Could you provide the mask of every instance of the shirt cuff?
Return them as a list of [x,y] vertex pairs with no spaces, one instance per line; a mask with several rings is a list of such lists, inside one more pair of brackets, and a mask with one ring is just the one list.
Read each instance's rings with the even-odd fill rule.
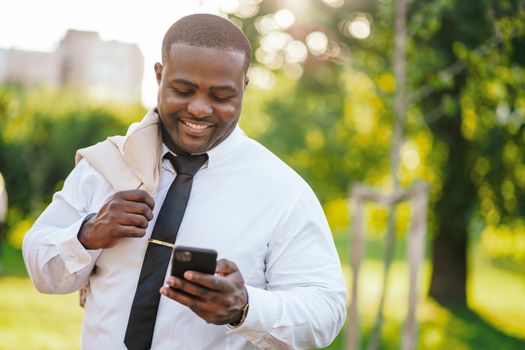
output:
[[242,336],[250,341],[254,342],[262,337],[272,329],[278,326],[281,317],[282,307],[281,297],[278,294],[265,290],[246,285],[247,293],[248,291],[249,309],[247,315],[243,323],[237,327],[233,328],[230,328],[227,334],[236,334]]
[[102,250],[101,249],[95,250],[88,250],[82,245],[78,239],[78,233],[82,224],[83,224],[85,217],[83,217],[72,225],[58,232],[58,236],[55,242],[59,255],[63,261],[68,272],[72,274],[90,265],[100,254]]

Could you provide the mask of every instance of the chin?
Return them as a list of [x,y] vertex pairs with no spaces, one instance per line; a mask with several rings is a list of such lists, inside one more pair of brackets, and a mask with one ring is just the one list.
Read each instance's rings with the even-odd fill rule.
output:
[[211,148],[207,146],[209,145],[182,145],[178,147],[183,151],[190,154],[201,153],[206,152]]

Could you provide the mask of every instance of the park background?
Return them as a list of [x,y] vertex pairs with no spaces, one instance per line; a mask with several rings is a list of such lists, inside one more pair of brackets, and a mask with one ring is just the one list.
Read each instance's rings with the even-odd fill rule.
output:
[[[101,140],[110,135],[124,133],[129,123],[139,120],[155,102],[152,62],[159,60],[162,32],[177,18],[192,12],[222,13],[243,28],[252,42],[254,57],[240,123],[244,130],[286,161],[310,183],[322,203],[332,229],[349,288],[351,280],[350,256],[351,216],[348,197],[353,184],[363,183],[389,193],[392,188],[391,148],[395,122],[394,103],[396,84],[393,68],[395,0],[329,0],[281,1],[233,0],[173,2],[152,1],[148,8],[122,1],[109,2],[103,14],[96,3],[24,0],[2,12],[4,23],[20,22],[25,36],[36,38],[48,27],[54,28],[57,41],[67,28],[100,31],[112,39],[135,42],[129,23],[141,23],[155,30],[140,32],[145,63],[142,100],[124,102],[97,99],[76,85],[32,86],[4,81],[0,89],[0,168],[10,200],[1,248],[0,293],[0,349],[78,349],[82,312],[75,294],[62,296],[38,294],[27,276],[20,253],[23,236],[72,168],[75,150]],[[400,154],[399,183],[406,189],[418,181],[426,181],[430,187],[426,255],[420,288],[418,347],[424,349],[525,349],[525,3],[520,0],[410,0],[407,8],[407,111]],[[365,219],[368,244],[360,284],[360,311],[363,333],[362,346],[366,349],[379,298],[389,208],[367,203]],[[398,349],[407,303],[408,274],[405,243],[412,208],[406,203],[395,208],[396,246],[387,295],[381,349]],[[86,18],[100,16],[91,23],[67,23],[60,34],[54,21],[69,15],[68,10]],[[2,40],[19,34],[13,24],[1,29]],[[344,329],[329,349],[344,349]],[[123,37],[113,34],[122,18]]]

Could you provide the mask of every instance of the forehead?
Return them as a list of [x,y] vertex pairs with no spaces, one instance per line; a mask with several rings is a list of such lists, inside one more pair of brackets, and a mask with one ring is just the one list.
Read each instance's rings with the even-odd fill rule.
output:
[[184,44],[173,44],[170,48],[167,60],[164,64],[168,74],[178,77],[190,78],[193,77],[208,80],[222,80],[244,81],[245,55],[241,52],[230,50],[195,46]]

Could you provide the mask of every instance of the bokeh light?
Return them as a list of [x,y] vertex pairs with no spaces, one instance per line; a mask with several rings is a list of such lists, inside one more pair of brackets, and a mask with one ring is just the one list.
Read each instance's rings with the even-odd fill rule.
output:
[[306,38],[306,43],[310,52],[315,55],[320,55],[325,53],[327,49],[328,45],[328,39],[325,33],[318,31],[314,31],[309,34]]
[[359,14],[353,19],[348,23],[348,30],[349,34],[358,39],[365,39],[369,37],[371,32],[370,26],[370,22],[366,16]]
[[270,89],[274,86],[276,78],[274,74],[270,70],[263,67],[257,66],[252,66],[248,71],[248,75],[250,79],[251,84],[259,88],[264,89]]
[[306,46],[302,41],[295,40],[288,43],[285,50],[285,55],[287,63],[295,63],[304,62],[308,56],[308,52]]
[[258,17],[255,22],[255,27],[258,32],[263,35],[267,34],[275,30],[279,29],[277,25],[274,20],[274,15],[272,14],[268,14],[261,17]]
[[235,15],[240,18],[247,18],[255,16],[259,11],[259,5],[255,3],[247,1],[243,1],[240,5],[235,12]]
[[279,29],[283,30],[288,28],[292,26],[295,22],[295,16],[293,12],[287,9],[282,9],[278,11],[277,11],[274,16],[274,20]]
[[259,46],[255,53],[256,60],[264,65],[268,68],[273,69],[278,69],[282,67],[284,62],[284,58],[282,52],[272,51],[267,51],[263,48]]
[[224,12],[229,14],[230,13],[234,13],[239,8],[241,4],[241,0],[220,0],[219,5],[219,9]]
[[262,36],[260,40],[261,47],[268,52],[281,50],[285,48],[290,41],[294,40],[290,34],[278,31],[272,31],[266,35]]
[[344,4],[344,0],[322,0],[325,4],[331,7],[335,8],[339,8],[343,6]]
[[408,140],[402,147],[401,152],[401,159],[403,164],[406,168],[410,170],[414,170],[418,168],[421,162],[419,154],[417,150],[417,144]]

